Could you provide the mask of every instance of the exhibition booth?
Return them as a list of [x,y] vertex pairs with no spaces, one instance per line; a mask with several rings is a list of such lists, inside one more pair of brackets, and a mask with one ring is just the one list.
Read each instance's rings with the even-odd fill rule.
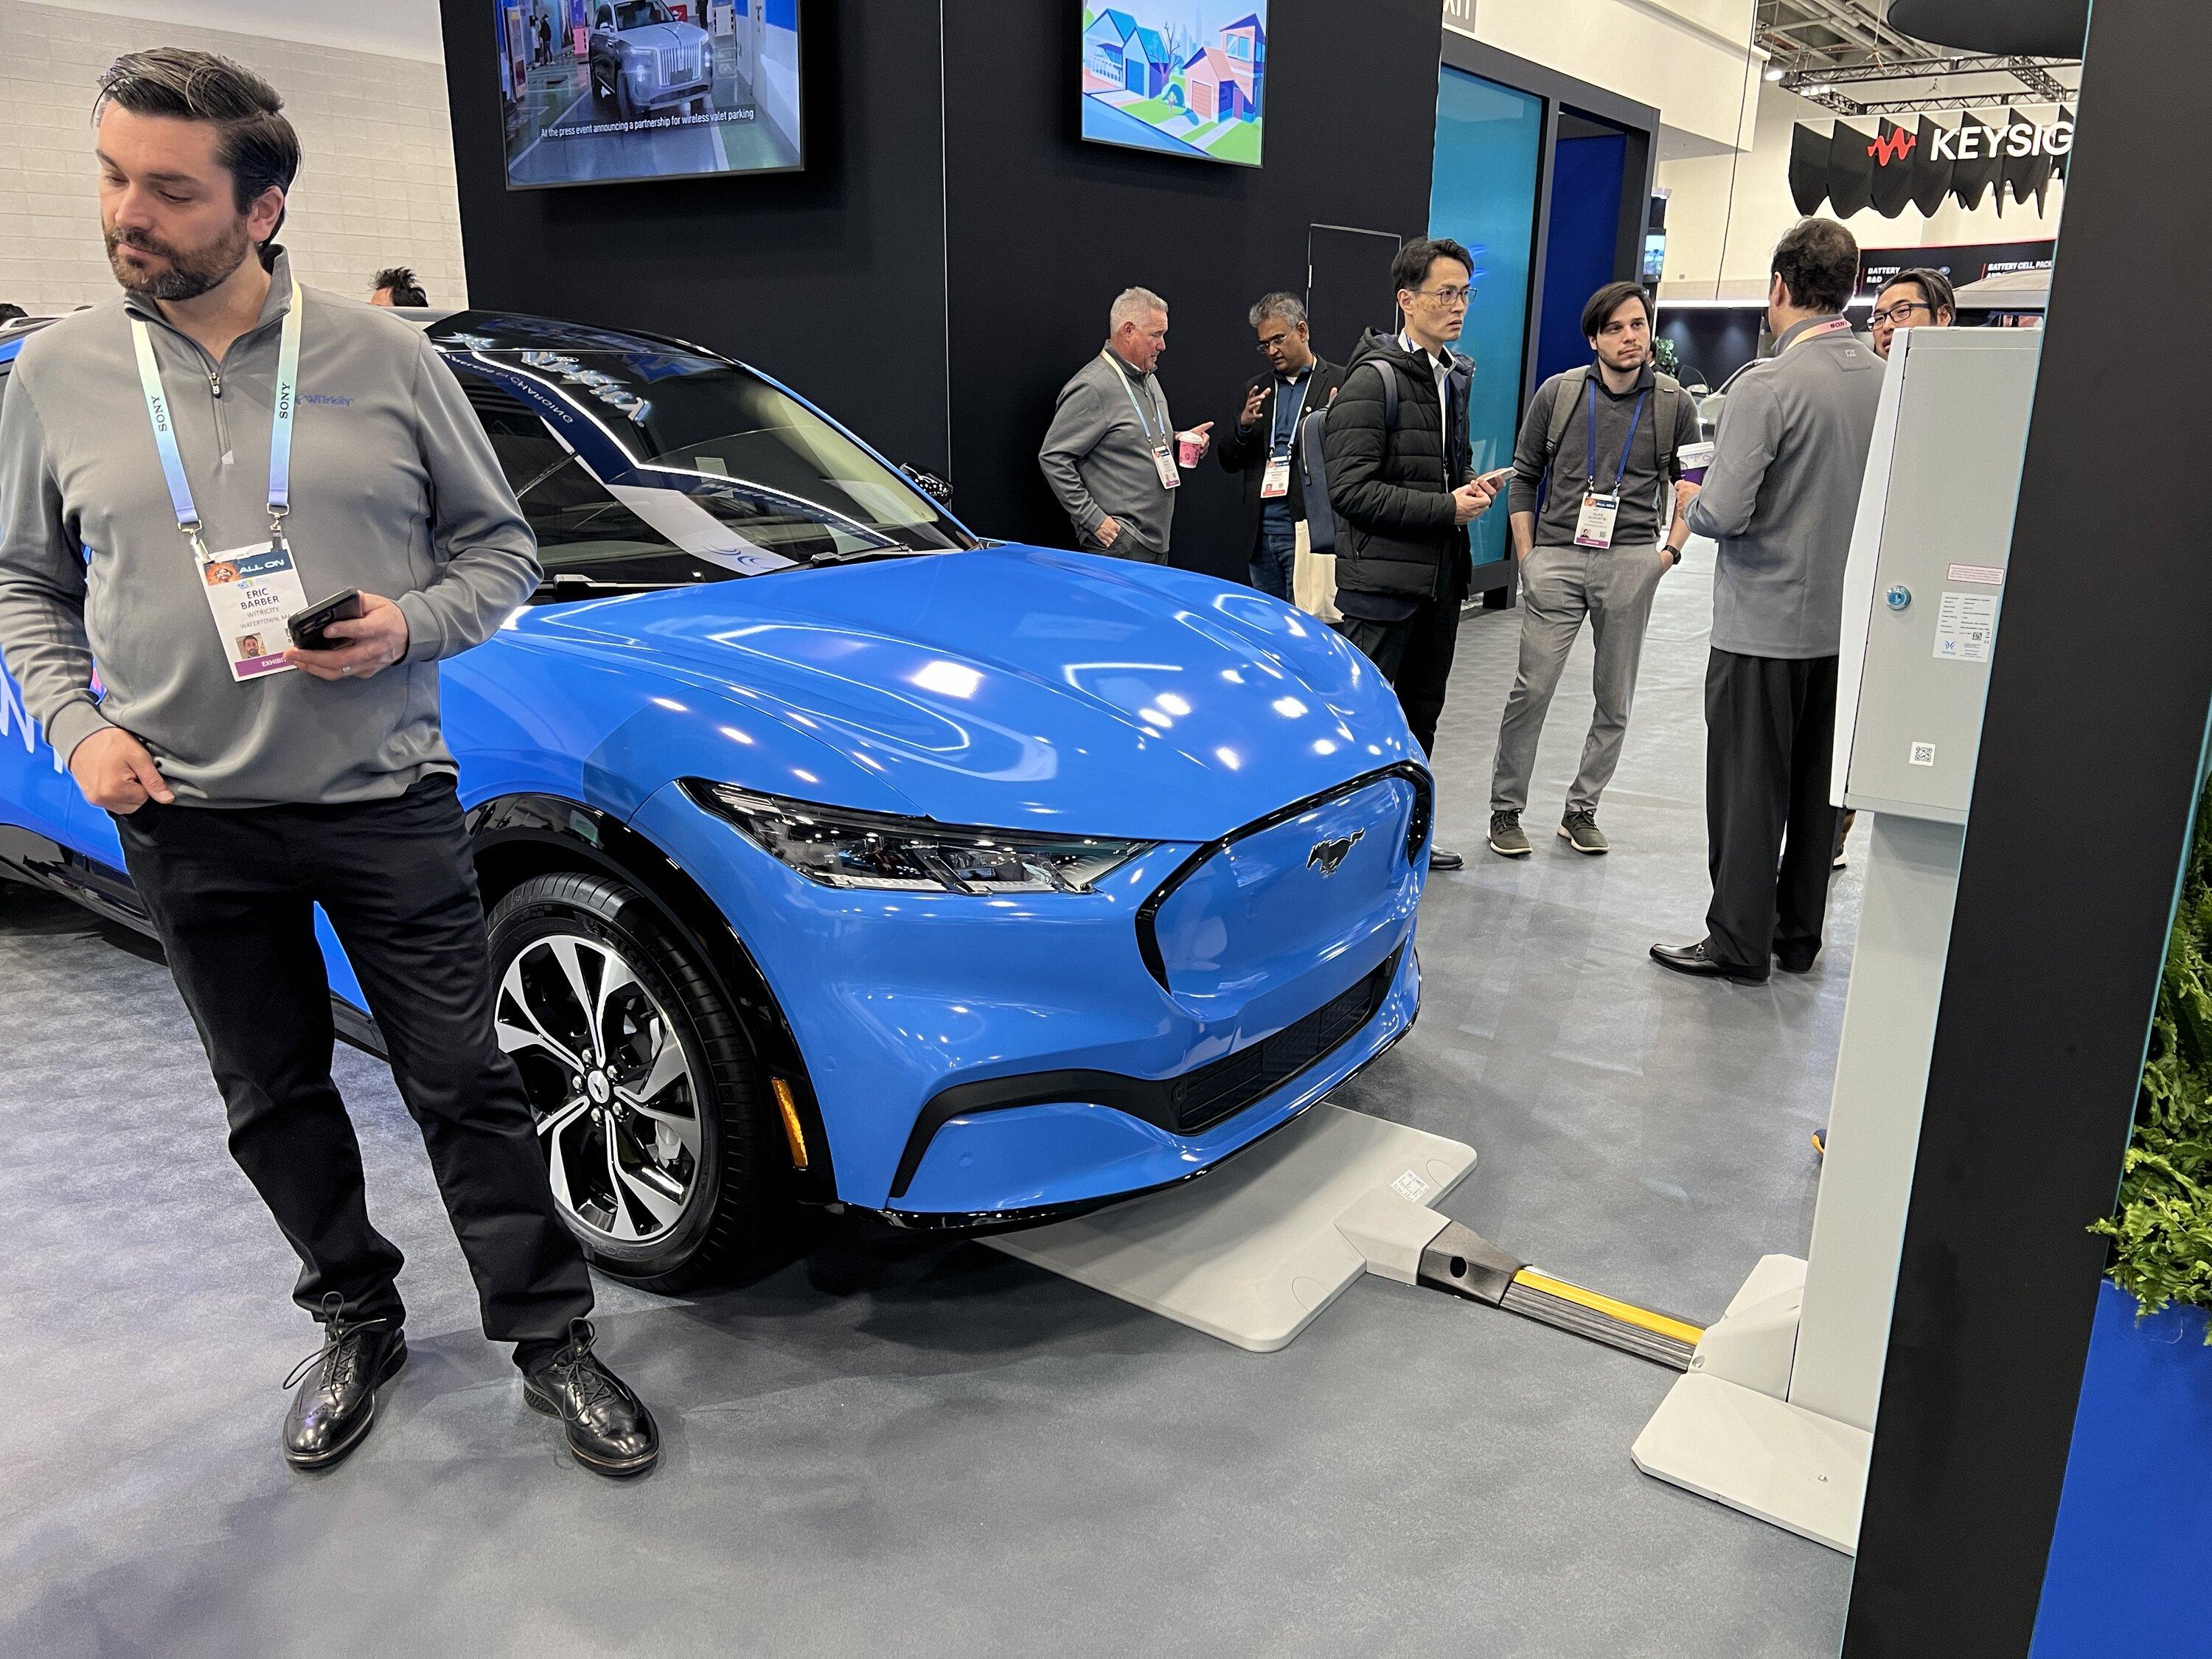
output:
[[[415,1364],[343,1471],[276,1468],[259,1372],[294,1260],[222,1157],[220,1115],[115,817],[88,803],[21,678],[0,672],[0,995],[16,1007],[0,1114],[23,1150],[0,1200],[26,1241],[0,1285],[33,1392],[0,1649],[276,1652],[377,1612],[410,1652],[539,1636],[549,1650],[2033,1654],[2197,1652],[2194,1604],[2138,1564],[2212,1541],[2212,1048],[2201,1029],[2212,913],[2212,592],[2183,492],[2085,489],[2212,440],[2182,379],[2112,380],[2146,352],[2142,277],[2203,259],[2212,210],[2182,194],[2146,216],[2136,182],[2184,141],[2212,14],[2083,0],[1562,0],[1545,8],[1341,0],[445,0],[414,61],[442,73],[460,282],[402,317],[480,427],[538,546],[539,584],[439,682],[491,955],[495,1032],[528,1098],[558,1216],[594,1267],[599,1322],[659,1410],[670,1455],[648,1479],[584,1492],[514,1450],[513,1377],[475,1336],[483,1276],[455,1254],[386,1062],[410,1063],[329,913],[314,915],[372,1203],[407,1248]],[[1592,361],[1583,307],[1610,283],[1644,284],[1656,364],[1706,445],[1778,354],[1771,254],[1802,216],[1844,223],[1861,256],[1846,321],[1881,392],[1844,569],[1832,773],[1802,784],[1845,810],[1819,967],[1687,982],[1644,958],[1705,904],[1710,597],[1729,546],[1698,538],[1660,586],[1608,856],[1438,860],[1491,811],[1492,741],[1528,606],[1504,510],[1476,518],[1449,714],[1425,750],[1388,681],[1320,620],[1248,586],[1249,504],[1200,442],[1236,425],[1264,294],[1291,295],[1326,365],[1406,327],[1391,261],[1424,235],[1468,249],[1464,432],[1476,475],[1508,468],[1536,388]],[[1170,420],[1143,465],[1177,492],[1164,568],[1080,554],[1037,454],[1059,401],[1132,285],[1165,300]],[[389,241],[313,228],[375,181],[315,176],[321,87],[292,64],[310,157],[292,214],[311,288]],[[87,238],[0,334],[0,400],[111,255]],[[1915,270],[1947,279],[1951,315],[1873,337],[1876,299]],[[109,1380],[165,1319],[161,1408],[133,1413]],[[250,0],[210,0],[189,42],[251,59]],[[0,0],[0,17],[109,49],[74,5]],[[284,422],[337,419],[365,392],[288,381]],[[2149,599],[2082,605],[2084,547]],[[1582,701],[1541,752],[1543,790],[1574,776]],[[160,364],[139,341],[155,445],[175,490]]]

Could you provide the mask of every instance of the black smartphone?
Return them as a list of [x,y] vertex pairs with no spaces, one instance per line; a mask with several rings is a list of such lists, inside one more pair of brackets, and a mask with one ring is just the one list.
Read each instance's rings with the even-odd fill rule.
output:
[[323,631],[333,622],[358,620],[364,613],[359,590],[350,589],[328,598],[289,617],[285,623],[293,645],[301,650],[319,651],[343,648],[347,641],[330,640]]

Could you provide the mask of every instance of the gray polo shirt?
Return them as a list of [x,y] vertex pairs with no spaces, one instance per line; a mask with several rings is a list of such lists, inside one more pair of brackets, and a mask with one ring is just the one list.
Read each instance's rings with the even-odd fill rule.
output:
[[1705,487],[1687,512],[1690,528],[1719,544],[1711,645],[1736,654],[1779,659],[1810,659],[1838,653],[1842,584],[1882,384],[1882,362],[1845,328],[1818,332],[1841,318],[1811,319],[1784,334],[1776,356],[1742,373],[1727,397]]
[[1168,551],[1176,493],[1163,486],[1153,455],[1153,443],[1164,440],[1173,452],[1175,429],[1166,398],[1155,374],[1136,375],[1108,350],[1092,357],[1063,387],[1037,459],[1046,479],[1086,546],[1092,544],[1100,524],[1108,515],[1135,532],[1147,546],[1163,554]]
[[[270,435],[281,325],[291,303],[289,260],[279,253],[262,316],[216,365],[150,302],[124,298],[66,318],[25,342],[0,404],[0,654],[59,757],[106,726],[127,729],[149,748],[183,805],[234,807],[359,801],[398,796],[426,773],[457,769],[441,734],[437,661],[484,641],[532,593],[538,580],[534,539],[459,385],[420,330],[391,311],[305,289],[287,532],[308,604],[351,586],[394,600],[410,624],[406,659],[369,678],[325,682],[300,671],[234,682],[193,556],[178,529],[136,367],[131,319],[146,319],[191,488],[213,552],[267,542]],[[96,662],[105,698],[89,690]]]

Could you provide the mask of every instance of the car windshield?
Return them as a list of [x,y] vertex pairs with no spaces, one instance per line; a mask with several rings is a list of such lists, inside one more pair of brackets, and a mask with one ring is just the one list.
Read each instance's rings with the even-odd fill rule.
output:
[[[714,580],[805,566],[974,547],[975,540],[931,500],[823,416],[749,369],[674,347],[625,350],[476,349],[450,357],[538,538],[547,577],[627,586]],[[465,333],[447,344],[475,344]]]
[[653,24],[671,22],[672,15],[659,0],[625,0],[613,8],[617,32],[628,31]]

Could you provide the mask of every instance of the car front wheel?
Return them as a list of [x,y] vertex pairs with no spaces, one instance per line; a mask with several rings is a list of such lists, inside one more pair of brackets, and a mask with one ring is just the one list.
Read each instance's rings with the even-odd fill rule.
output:
[[566,873],[532,877],[504,896],[489,918],[498,1040],[523,1075],[559,1213],[601,1269],[653,1291],[677,1291],[732,1274],[762,1248],[780,1205],[769,1158],[770,1124],[763,1077],[734,1012],[700,961],[637,890],[604,877]]

